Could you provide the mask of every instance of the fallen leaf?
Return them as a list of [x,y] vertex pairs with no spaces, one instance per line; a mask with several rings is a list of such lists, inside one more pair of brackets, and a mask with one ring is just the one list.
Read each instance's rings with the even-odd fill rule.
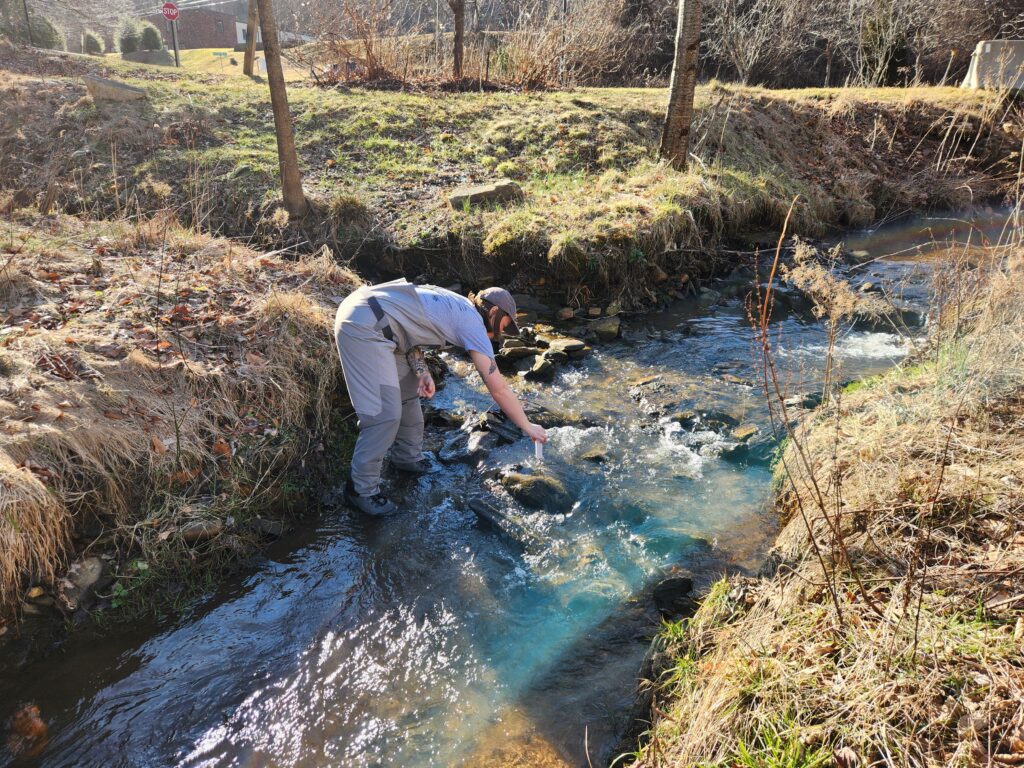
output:
[[104,415],[108,418],[115,421],[124,420],[125,416],[121,413],[114,411],[108,410],[104,411]]
[[230,445],[223,439],[218,439],[214,444],[212,449],[215,456],[225,458],[230,458],[232,451]]
[[155,435],[151,439],[151,443],[153,451],[159,455],[162,455],[166,453],[166,449],[161,440],[159,440]]

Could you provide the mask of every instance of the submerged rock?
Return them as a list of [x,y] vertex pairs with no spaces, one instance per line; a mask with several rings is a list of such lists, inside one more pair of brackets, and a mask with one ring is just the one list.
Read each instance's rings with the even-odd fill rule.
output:
[[570,359],[580,359],[585,356],[589,349],[583,341],[574,338],[564,337],[562,338],[554,338],[548,340],[548,349],[566,354]]
[[423,407],[424,420],[427,425],[449,429],[462,427],[465,419],[459,414],[448,410],[428,405]]
[[523,345],[505,348],[497,355],[511,360],[518,360],[523,358],[535,356],[541,353],[540,348]]
[[250,528],[257,533],[276,538],[282,536],[285,530],[285,525],[283,521],[257,517],[250,522]]
[[556,366],[564,364],[568,362],[569,358],[566,353],[556,349],[549,348],[542,354],[542,358]]
[[668,417],[670,420],[680,424],[684,429],[691,430],[702,427],[716,431],[723,431],[728,428],[739,427],[739,420],[724,411],[709,411],[699,412],[689,409],[682,409],[674,412]]
[[818,407],[821,403],[823,398],[822,393],[804,393],[798,394],[788,397],[783,400],[783,404],[788,408],[793,408],[812,409]]
[[463,463],[475,465],[489,453],[502,443],[502,439],[495,432],[480,430],[469,432],[462,430],[449,438],[438,452],[438,459],[445,463]]
[[617,339],[621,333],[621,322],[618,316],[610,316],[595,320],[590,323],[590,329],[600,341],[608,342]]
[[554,363],[544,357],[536,358],[535,363],[525,375],[526,380],[535,381],[549,382],[553,380],[556,372]]
[[491,411],[485,411],[478,419],[477,424],[481,429],[489,431],[497,435],[505,443],[511,443],[517,441],[522,435],[519,429],[502,414]]
[[733,430],[731,434],[732,438],[742,443],[745,443],[758,433],[758,427],[752,424],[746,424],[740,426]]
[[660,612],[668,618],[675,619],[692,616],[696,612],[698,605],[692,596],[694,581],[692,575],[686,574],[678,574],[667,577],[655,585],[652,594],[656,606]]
[[82,608],[88,608],[94,602],[97,590],[102,589],[110,580],[107,564],[100,558],[95,556],[86,558],[73,564],[64,578],[60,581],[58,589],[58,596],[61,606],[70,613]]
[[737,443],[722,450],[720,456],[725,460],[735,462],[767,464],[771,462],[779,443],[770,435],[754,437],[746,441]]
[[540,545],[542,542],[540,538],[512,513],[508,510],[503,510],[488,500],[478,497],[471,497],[468,501],[469,508],[476,514],[478,519],[488,527],[500,533],[508,540],[525,549],[533,545]]
[[575,501],[560,480],[549,475],[541,474],[527,474],[516,472],[509,472],[501,476],[500,481],[502,485],[514,498],[525,506],[551,513],[564,513],[570,511]]

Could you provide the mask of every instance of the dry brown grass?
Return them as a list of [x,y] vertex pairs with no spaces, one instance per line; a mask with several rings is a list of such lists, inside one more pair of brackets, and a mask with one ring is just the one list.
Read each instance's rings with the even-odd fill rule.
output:
[[1024,278],[1017,256],[997,251],[987,261],[973,256],[973,270],[960,270],[961,291],[948,295],[938,333],[919,359],[870,384],[845,392],[801,427],[783,455],[780,507],[791,518],[778,540],[774,573],[767,578],[720,582],[691,624],[665,633],[670,655],[650,742],[638,763],[647,766],[719,765],[1018,765],[1024,762],[1024,676],[1021,671],[1022,611],[1024,604]]
[[[297,262],[264,256],[231,243],[185,231],[166,216],[134,223],[86,224],[68,217],[45,218],[22,212],[4,224],[5,301],[0,320],[0,546],[0,610],[10,610],[25,583],[53,582],[68,552],[69,535],[76,524],[95,517],[116,534],[106,542],[156,558],[161,547],[186,547],[182,531],[188,522],[254,514],[290,463],[309,452],[325,431],[340,379],[330,328],[336,300],[358,283],[354,274],[328,262],[329,254]],[[237,537],[225,526],[221,544],[238,549]]]

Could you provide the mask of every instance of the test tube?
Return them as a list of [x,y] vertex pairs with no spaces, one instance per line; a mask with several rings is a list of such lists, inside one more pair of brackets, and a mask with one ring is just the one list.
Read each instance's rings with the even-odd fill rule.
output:
[[544,457],[543,454],[543,444],[539,441],[534,441],[535,454],[535,458],[542,461]]

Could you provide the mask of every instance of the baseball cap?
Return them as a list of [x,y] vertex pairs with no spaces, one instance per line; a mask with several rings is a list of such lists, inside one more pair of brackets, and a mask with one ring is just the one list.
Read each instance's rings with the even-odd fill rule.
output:
[[509,328],[509,332],[514,335],[518,335],[520,331],[517,324],[516,319],[517,310],[515,301],[510,293],[505,289],[498,287],[492,287],[482,290],[477,294],[477,298],[499,308],[504,311],[511,321]]

